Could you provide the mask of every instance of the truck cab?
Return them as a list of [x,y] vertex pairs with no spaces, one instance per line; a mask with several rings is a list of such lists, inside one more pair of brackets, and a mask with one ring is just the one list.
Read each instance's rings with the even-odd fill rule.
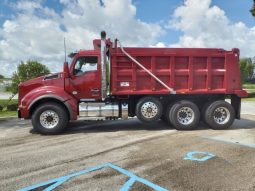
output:
[[94,50],[92,51],[80,51],[72,56],[74,57],[73,58],[71,64],[70,62],[69,78],[65,78],[65,89],[68,93],[72,95],[78,100],[83,100],[98,101],[102,100],[101,95],[101,66],[100,51]]
[[70,120],[77,120],[78,116],[84,119],[90,119],[117,118],[125,112],[119,112],[121,105],[119,102],[112,101],[110,97],[106,95],[107,87],[109,90],[109,81],[107,81],[106,72],[106,62],[109,58],[107,58],[107,50],[111,45],[110,40],[105,40],[95,39],[93,42],[94,46],[94,50],[82,50],[69,54],[70,59],[70,63],[64,62],[63,68],[63,72],[43,76],[24,82],[19,85],[19,105],[18,114],[19,118],[32,119],[32,124],[37,131],[43,134],[55,134],[61,132]]

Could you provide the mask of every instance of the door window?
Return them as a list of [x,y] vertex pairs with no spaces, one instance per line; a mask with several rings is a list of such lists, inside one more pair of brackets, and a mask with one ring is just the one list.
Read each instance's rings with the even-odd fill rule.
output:
[[88,57],[79,57],[76,61],[74,68],[74,75],[76,75],[76,76],[84,74],[85,72],[96,71],[97,69],[97,65],[98,65],[97,63],[98,61],[96,56],[92,56]]

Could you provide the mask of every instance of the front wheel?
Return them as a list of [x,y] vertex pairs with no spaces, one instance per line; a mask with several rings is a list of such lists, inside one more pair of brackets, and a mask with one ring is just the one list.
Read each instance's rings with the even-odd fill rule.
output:
[[225,129],[229,128],[232,124],[234,120],[235,112],[231,104],[221,100],[211,103],[206,109],[205,114],[205,121],[212,129],[216,129],[220,130],[221,129]]
[[32,124],[35,130],[40,133],[43,134],[57,134],[64,130],[68,122],[68,118],[66,110],[60,105],[56,103],[52,102],[42,104],[36,108],[32,115]]

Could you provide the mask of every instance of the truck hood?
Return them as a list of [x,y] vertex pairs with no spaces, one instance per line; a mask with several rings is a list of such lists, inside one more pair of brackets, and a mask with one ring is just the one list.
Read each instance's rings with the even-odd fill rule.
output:
[[60,78],[61,74],[60,76],[61,73],[52,73],[54,74],[50,74],[34,78],[21,83],[20,86],[31,86],[31,85],[35,88],[45,84],[44,82],[50,80],[52,80]]
[[24,86],[35,85],[39,85],[40,87],[40,85],[43,80],[45,76],[41,76],[36,78],[35,78],[25,81],[19,84],[21,85],[18,86]]
[[64,87],[64,81],[62,73],[53,73],[55,74],[50,74],[38,77],[24,82],[20,83],[19,88],[19,100],[21,99],[29,92],[40,87],[51,86],[56,86],[65,88]]

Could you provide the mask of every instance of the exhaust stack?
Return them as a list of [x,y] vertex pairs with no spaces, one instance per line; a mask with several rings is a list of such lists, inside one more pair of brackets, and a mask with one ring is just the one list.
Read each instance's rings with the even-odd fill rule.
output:
[[106,33],[107,32],[103,31],[101,33],[101,96],[103,101],[106,97],[107,93],[107,87],[106,70]]

